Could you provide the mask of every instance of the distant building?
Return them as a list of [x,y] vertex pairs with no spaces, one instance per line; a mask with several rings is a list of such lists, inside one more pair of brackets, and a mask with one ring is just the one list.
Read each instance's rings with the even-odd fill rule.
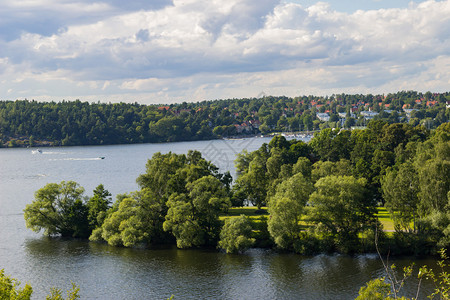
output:
[[[338,115],[341,119],[345,119],[347,117],[347,113],[338,113]],[[355,118],[356,118],[356,114],[352,113],[350,113],[350,117]]]
[[319,120],[327,122],[325,121],[329,121],[330,117],[328,113],[317,113],[316,115]]
[[406,114],[406,118],[409,120],[411,118],[411,114],[413,111],[417,111],[417,109],[403,109],[403,110]]
[[366,120],[370,120],[374,118],[374,117],[379,114],[378,113],[373,111],[364,111],[360,112],[360,115],[364,117]]

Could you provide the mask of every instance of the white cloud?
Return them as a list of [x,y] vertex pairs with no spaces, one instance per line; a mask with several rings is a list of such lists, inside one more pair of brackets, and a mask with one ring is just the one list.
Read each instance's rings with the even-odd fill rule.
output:
[[[153,101],[152,97],[166,101],[179,101],[184,95],[194,101],[203,98],[254,97],[263,90],[267,93],[293,96],[305,93],[325,94],[345,91],[362,92],[378,92],[415,89],[422,90],[445,90],[449,82],[449,69],[450,37],[445,30],[450,27],[450,1],[427,1],[399,9],[359,10],[351,14],[332,10],[329,4],[321,2],[308,6],[271,0],[258,1],[248,0],[175,0],[171,6],[164,1],[156,8],[131,12],[119,12],[113,4],[46,0],[40,0],[37,9],[58,11],[70,16],[73,5],[83,4],[78,9],[88,15],[87,21],[60,26],[52,34],[23,31],[19,38],[0,40],[0,46],[3,50],[0,59],[0,81],[5,82],[0,92],[10,95],[15,92],[18,96],[29,93],[29,98],[49,96],[69,98],[133,96],[143,101]],[[13,11],[20,4],[25,11],[31,11],[37,1],[9,1],[2,5]]]

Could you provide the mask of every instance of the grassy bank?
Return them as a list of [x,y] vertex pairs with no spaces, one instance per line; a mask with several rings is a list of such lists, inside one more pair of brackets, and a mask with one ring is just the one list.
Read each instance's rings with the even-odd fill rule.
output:
[[[223,220],[240,216],[240,215],[244,215],[254,219],[258,218],[262,216],[269,216],[268,210],[266,206],[258,210],[258,207],[234,207],[229,209],[228,213],[221,216],[220,219]],[[377,217],[383,226],[384,231],[389,232],[394,232],[394,223],[387,210],[383,207],[379,207],[377,210]]]

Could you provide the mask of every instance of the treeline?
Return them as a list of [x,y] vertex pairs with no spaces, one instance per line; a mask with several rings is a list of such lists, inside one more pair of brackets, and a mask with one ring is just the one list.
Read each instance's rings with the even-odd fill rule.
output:
[[[450,122],[431,132],[422,127],[413,127],[407,124],[391,124],[381,121],[372,121],[366,130],[322,130],[308,143],[277,136],[258,150],[250,153],[243,151],[236,160],[238,176],[233,186],[230,173],[220,174],[216,166],[202,158],[198,151],[190,151],[185,155],[156,153],[147,163],[146,172],[138,177],[139,191],[119,196],[112,206],[110,194],[100,184],[91,198],[85,198],[83,189],[74,182],[47,185],[36,192],[34,201],[26,207],[24,216],[28,227],[36,231],[44,229],[46,234],[88,238],[93,241],[104,241],[111,245],[127,247],[175,242],[179,248],[202,247],[218,247],[230,252],[239,252],[253,246],[277,248],[304,254],[335,251],[347,253],[374,251],[376,240],[383,251],[389,249],[391,254],[410,253],[434,253],[438,248],[450,246]],[[251,203],[259,208],[268,207],[269,217],[251,218],[247,216],[225,217],[232,206],[242,206]],[[395,232],[391,235],[384,232],[376,214],[378,206],[386,206],[395,222]]]
[[[145,105],[120,103],[112,104],[80,102],[82,101],[42,102],[24,100],[10,101],[0,101],[0,146],[9,147],[43,145],[93,145],[139,143],[169,142],[210,139],[231,136],[247,135],[286,131],[309,131],[327,128],[348,128],[355,125],[366,125],[368,118],[358,113],[369,110],[380,113],[374,118],[393,123],[402,122],[415,126],[419,124],[425,125],[428,129],[436,127],[450,119],[450,112],[445,108],[450,98],[450,93],[419,93],[410,91],[384,95],[353,95],[341,94],[328,97],[306,96],[293,98],[268,96],[261,98],[219,100],[167,105]],[[317,113],[328,113],[329,119],[324,121],[318,118]]]

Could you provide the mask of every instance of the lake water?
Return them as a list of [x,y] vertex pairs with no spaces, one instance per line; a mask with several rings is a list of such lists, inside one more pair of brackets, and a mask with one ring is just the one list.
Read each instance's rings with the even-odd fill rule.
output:
[[[281,254],[261,249],[252,249],[241,255],[232,255],[210,250],[179,250],[175,248],[137,249],[114,248],[107,245],[77,240],[67,240],[44,237],[25,228],[23,213],[24,206],[33,201],[35,191],[48,183],[74,180],[86,189],[86,195],[92,195],[92,190],[100,183],[114,195],[137,190],[136,178],[145,171],[145,163],[156,152],[186,153],[190,149],[200,150],[206,158],[213,161],[223,171],[230,170],[233,176],[235,155],[244,149],[251,151],[258,149],[268,138],[173,143],[83,147],[43,148],[41,153],[27,149],[0,149],[0,269],[4,268],[7,274],[20,280],[23,284],[30,283],[34,290],[34,299],[44,299],[53,285],[67,291],[74,281],[81,289],[81,299],[166,299],[173,294],[176,299],[354,299],[360,287],[369,280],[384,274],[381,262],[376,255],[363,255],[352,257],[341,255],[323,255],[308,257],[291,254]],[[400,267],[412,262],[407,258],[398,258],[394,262]],[[412,292],[415,288],[416,282],[412,279],[406,289]],[[418,264],[433,264],[434,260],[421,260]],[[430,290],[425,284],[424,291]]]

